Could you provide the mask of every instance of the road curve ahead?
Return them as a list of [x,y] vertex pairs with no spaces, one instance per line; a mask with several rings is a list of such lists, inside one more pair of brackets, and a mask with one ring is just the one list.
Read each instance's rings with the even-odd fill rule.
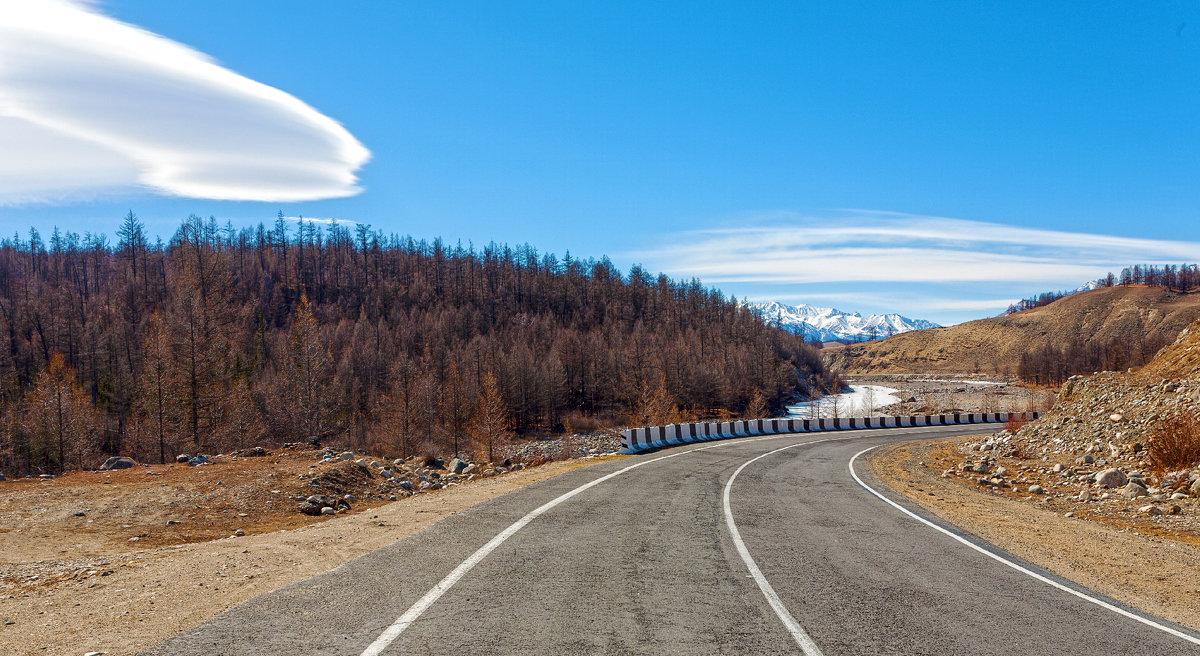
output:
[[666,449],[569,472],[460,512],[425,530],[322,575],[254,599],[147,652],[151,654],[521,654],[931,654],[1062,654],[1079,652],[1147,655],[1200,653],[1196,633],[1132,613],[1090,593],[985,552],[958,535],[927,524],[873,494],[864,484],[899,502],[858,464],[853,474],[849,462],[864,449],[881,444],[979,433],[980,427],[958,426],[742,438]]

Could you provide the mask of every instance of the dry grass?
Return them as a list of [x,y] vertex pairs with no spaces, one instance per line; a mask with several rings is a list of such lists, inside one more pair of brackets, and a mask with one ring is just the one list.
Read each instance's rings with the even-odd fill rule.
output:
[[[1180,332],[1200,317],[1200,294],[1178,294],[1161,288],[1139,287],[1114,287],[1073,294],[1048,305],[1009,316],[983,319],[944,328],[908,332],[879,341],[828,349],[821,356],[850,374],[932,372],[997,375],[1015,374],[1021,355],[1047,342],[1056,348],[1063,348],[1074,342],[1090,342],[1101,344],[1125,340],[1131,335],[1141,335],[1145,343],[1173,343]],[[1199,356],[1187,362],[1200,362]]]
[[1152,430],[1148,442],[1148,455],[1152,468],[1159,473],[1188,469],[1200,463],[1200,425],[1194,412],[1181,410],[1172,413],[1163,418],[1157,427]]

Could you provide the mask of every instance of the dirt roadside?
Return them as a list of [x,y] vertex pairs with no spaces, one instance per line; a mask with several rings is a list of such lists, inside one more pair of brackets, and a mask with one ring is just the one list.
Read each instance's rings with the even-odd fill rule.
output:
[[1144,533],[1134,527],[1065,516],[1060,509],[1051,510],[1036,503],[1023,502],[970,487],[960,481],[942,477],[942,462],[961,459],[961,444],[977,437],[953,440],[904,444],[872,451],[867,462],[873,474],[897,492],[903,494],[933,515],[973,534],[1030,563],[1133,607],[1188,627],[1200,629],[1200,549],[1194,541]]
[[[404,499],[295,528],[136,550],[133,542],[125,552],[115,552],[109,548],[75,558],[31,563],[39,573],[24,576],[25,585],[9,585],[0,599],[0,654],[58,654],[78,656],[92,651],[114,655],[134,654],[207,620],[255,596],[304,580],[425,528],[451,514],[557,474],[611,459],[604,457],[555,462]],[[9,571],[23,567],[7,557]],[[19,536],[7,535],[6,540],[19,543]]]

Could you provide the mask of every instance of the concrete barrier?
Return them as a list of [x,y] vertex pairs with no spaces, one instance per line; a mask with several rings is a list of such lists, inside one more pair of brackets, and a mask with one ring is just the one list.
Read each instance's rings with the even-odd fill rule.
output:
[[623,429],[621,453],[630,454],[657,448],[697,442],[749,436],[844,430],[1008,422],[1013,414],[1025,421],[1033,421],[1041,415],[1036,412],[1018,413],[984,413],[853,418],[825,419],[774,419],[742,420],[730,422],[706,422]]

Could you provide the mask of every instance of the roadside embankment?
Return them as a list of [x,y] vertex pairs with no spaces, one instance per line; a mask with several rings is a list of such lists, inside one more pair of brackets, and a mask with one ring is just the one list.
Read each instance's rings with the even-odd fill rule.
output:
[[[993,474],[1003,466],[1010,480],[1020,481],[1007,487],[980,484],[981,472],[947,476],[948,469],[963,469],[965,455],[982,439],[972,438],[897,445],[873,451],[868,459],[873,474],[894,490],[924,508],[926,512],[975,535],[1029,563],[1108,596],[1131,607],[1192,628],[1200,628],[1200,542],[1194,520],[1200,513],[1200,503],[1189,498],[1171,502],[1182,507],[1178,515],[1152,515],[1138,510],[1145,503],[1116,496],[1111,503],[1091,503],[1091,507],[1110,506],[1111,512],[1098,512],[1088,508],[1088,502],[1053,494],[1029,494],[1029,487],[1043,476],[1042,468],[1058,476],[1048,461],[1018,469],[1011,463],[987,463]],[[987,581],[973,582],[986,594]],[[972,465],[985,461],[980,457]]]

